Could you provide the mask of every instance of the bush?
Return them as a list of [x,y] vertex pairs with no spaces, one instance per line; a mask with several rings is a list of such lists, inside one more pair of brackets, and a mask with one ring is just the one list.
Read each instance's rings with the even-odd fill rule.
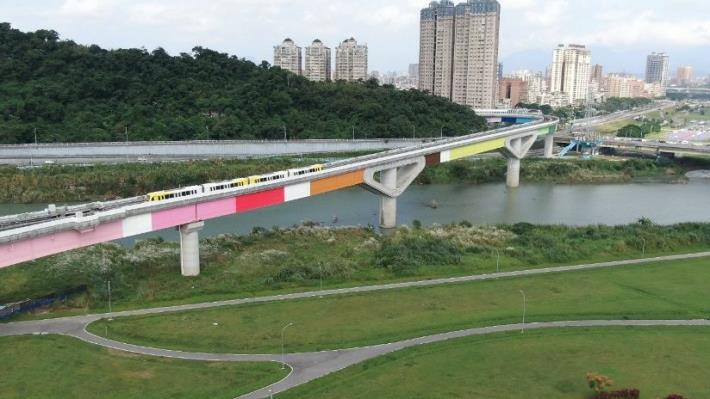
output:
[[406,234],[408,235],[385,238],[375,256],[376,264],[400,275],[406,275],[414,273],[419,266],[428,265],[447,265],[460,263],[463,252],[460,247],[448,240],[427,235]]
[[637,389],[625,389],[617,391],[609,392],[602,392],[595,396],[594,399],[640,399],[640,391]]

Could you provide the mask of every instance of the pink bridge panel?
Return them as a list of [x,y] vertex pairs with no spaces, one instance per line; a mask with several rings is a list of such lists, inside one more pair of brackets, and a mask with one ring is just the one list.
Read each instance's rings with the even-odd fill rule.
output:
[[244,195],[236,198],[236,204],[237,212],[242,213],[266,207],[284,203],[285,199],[285,194],[283,186],[282,188],[256,193]]
[[197,221],[196,210],[196,206],[193,205],[156,212],[152,213],[152,227],[153,231],[156,231],[181,225],[192,223]]
[[93,229],[88,229],[81,232],[72,230],[46,236],[29,239],[18,243],[0,245],[0,267],[3,267],[32,260],[70,250],[84,247],[100,243],[123,238],[122,223],[121,221],[100,225]]
[[226,199],[214,201],[197,205],[197,220],[206,220],[220,217],[234,214],[237,212],[235,198]]

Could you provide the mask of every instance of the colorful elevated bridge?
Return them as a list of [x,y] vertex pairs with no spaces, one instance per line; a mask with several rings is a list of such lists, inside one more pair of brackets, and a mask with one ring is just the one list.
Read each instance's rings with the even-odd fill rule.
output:
[[170,228],[176,228],[180,231],[182,273],[186,276],[196,276],[200,273],[198,235],[207,220],[255,210],[359,185],[381,197],[380,224],[384,229],[396,227],[396,209],[397,199],[425,167],[461,159],[488,152],[499,151],[508,159],[507,185],[516,188],[519,184],[520,162],[538,139],[545,139],[545,157],[552,157],[557,120],[539,115],[530,123],[380,153],[326,164],[322,172],[212,193],[203,193],[167,201],[148,202],[143,196],[116,201],[67,207],[50,207],[44,211],[0,218],[0,268],[17,264],[75,249]]

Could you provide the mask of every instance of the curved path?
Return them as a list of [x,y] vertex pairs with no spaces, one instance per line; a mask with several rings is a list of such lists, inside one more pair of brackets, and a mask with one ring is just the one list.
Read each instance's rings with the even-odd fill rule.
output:
[[362,293],[421,287],[427,287],[470,282],[569,272],[637,265],[648,265],[661,262],[705,258],[710,257],[710,252],[683,254],[657,257],[568,266],[553,267],[467,276],[357,287],[303,292],[288,294],[248,298],[164,307],[99,314],[95,314],[42,320],[0,324],[0,336],[24,335],[39,333],[46,333],[65,334],[82,331],[87,324],[103,319],[158,314],[162,314],[248,304],[284,301]]
[[149,309],[23,322],[0,324],[0,336],[58,334],[74,337],[86,342],[108,348],[145,355],[204,361],[252,362],[256,361],[283,362],[289,365],[293,371],[283,380],[270,386],[240,397],[244,399],[266,398],[273,394],[279,393],[361,362],[409,347],[444,341],[456,338],[529,329],[624,326],[710,326],[710,320],[607,320],[543,322],[485,327],[438,334],[391,343],[348,349],[310,353],[288,354],[282,359],[281,355],[267,354],[224,354],[194,353],[151,348],[123,343],[96,336],[86,331],[86,326],[95,321],[106,318],[168,313],[253,303],[280,301],[417,287],[423,287],[467,282],[604,268],[656,263],[666,261],[710,257],[710,252],[571,266],[556,267],[490,274],[380,285],[299,293]]

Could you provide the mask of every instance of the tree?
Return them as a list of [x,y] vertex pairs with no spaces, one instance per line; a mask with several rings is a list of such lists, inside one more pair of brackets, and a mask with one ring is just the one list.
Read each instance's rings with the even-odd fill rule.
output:
[[589,387],[597,393],[601,393],[610,387],[614,384],[613,380],[606,376],[598,373],[587,373],[586,378]]

